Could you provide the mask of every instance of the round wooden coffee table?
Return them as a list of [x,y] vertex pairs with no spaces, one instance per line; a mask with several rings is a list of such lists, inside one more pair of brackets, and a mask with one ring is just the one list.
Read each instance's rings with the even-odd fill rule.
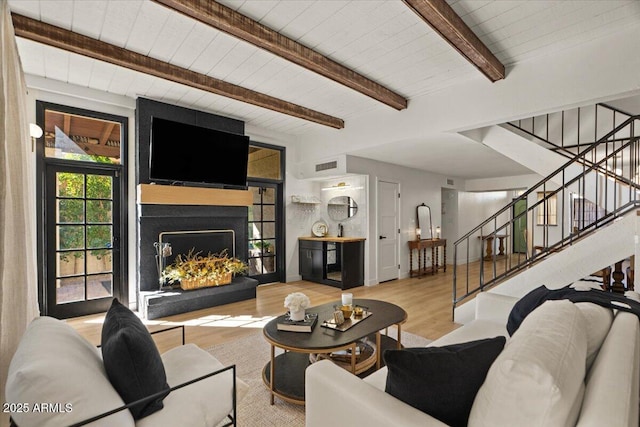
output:
[[[368,308],[372,314],[345,331],[336,330],[322,326],[322,321],[333,318],[334,306],[339,305],[338,301],[306,309],[308,313],[318,313],[318,322],[310,333],[282,331],[277,329],[278,317],[265,325],[263,332],[265,339],[271,344],[271,355],[270,360],[263,369],[263,379],[271,393],[271,404],[275,403],[275,395],[291,403],[301,404],[305,403],[304,384],[305,368],[310,365],[309,355],[321,353],[327,354],[342,350],[351,349],[351,372],[356,373],[356,359],[355,355],[357,343],[366,337],[375,342],[376,350],[375,366],[359,375],[365,376],[382,366],[381,355],[386,348],[401,348],[401,324],[407,320],[407,311],[396,305],[382,301],[366,299],[354,299],[353,304]],[[379,332],[393,325],[397,325],[398,337],[397,341]],[[276,356],[275,351],[276,347],[283,349],[283,353]]]

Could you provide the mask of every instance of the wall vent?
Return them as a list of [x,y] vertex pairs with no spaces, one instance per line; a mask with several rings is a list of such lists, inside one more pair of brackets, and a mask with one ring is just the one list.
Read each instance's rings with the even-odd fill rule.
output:
[[327,162],[315,165],[315,171],[317,172],[332,169],[336,169],[337,167],[337,161],[333,161]]
[[454,183],[454,180],[452,179],[447,179],[447,185],[452,185],[453,187]]

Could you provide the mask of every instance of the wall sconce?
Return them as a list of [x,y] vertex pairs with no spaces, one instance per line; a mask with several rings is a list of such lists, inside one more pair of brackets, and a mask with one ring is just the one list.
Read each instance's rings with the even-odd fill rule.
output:
[[421,230],[420,228],[416,228],[416,240],[421,240]]
[[35,140],[43,136],[43,131],[41,127],[36,124],[30,122],[29,127],[30,135],[32,143],[32,153],[34,150],[35,144]]
[[440,226],[437,226],[435,230],[435,237],[439,239],[441,234],[441,230]]
[[349,184],[344,182],[341,182],[333,186],[320,188],[322,191],[337,190],[342,190],[351,189],[356,190],[363,189],[363,187],[361,186],[354,187]]

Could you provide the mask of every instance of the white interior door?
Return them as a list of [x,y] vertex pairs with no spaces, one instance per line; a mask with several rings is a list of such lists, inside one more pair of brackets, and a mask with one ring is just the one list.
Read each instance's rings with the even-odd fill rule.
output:
[[398,244],[399,234],[399,183],[379,181],[378,186],[378,192],[377,196],[378,204],[378,216],[377,220],[378,228],[378,281],[381,282],[399,278],[399,248]]

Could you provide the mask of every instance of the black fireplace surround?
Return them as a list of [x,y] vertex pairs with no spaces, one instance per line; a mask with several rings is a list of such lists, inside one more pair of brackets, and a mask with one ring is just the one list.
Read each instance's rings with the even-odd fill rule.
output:
[[[138,239],[137,256],[138,273],[137,277],[139,309],[148,320],[252,298],[256,297],[257,280],[241,276],[235,277],[231,284],[186,291],[177,289],[161,292],[154,243],[158,241],[161,232],[208,230],[233,230],[235,234],[235,257],[247,262],[248,256],[248,208],[244,206],[213,206],[191,205],[137,204],[137,235]],[[149,153],[151,118],[155,116],[225,131],[244,134],[244,122],[145,99],[140,97],[137,102],[136,117],[136,176],[137,184],[149,184]],[[193,245],[181,241],[177,250],[183,251],[189,246],[204,253],[218,253],[225,249],[232,255],[232,247],[228,247],[228,240],[204,239],[194,235]],[[216,163],[216,159],[212,159],[212,168]],[[178,255],[174,250],[173,256]]]

